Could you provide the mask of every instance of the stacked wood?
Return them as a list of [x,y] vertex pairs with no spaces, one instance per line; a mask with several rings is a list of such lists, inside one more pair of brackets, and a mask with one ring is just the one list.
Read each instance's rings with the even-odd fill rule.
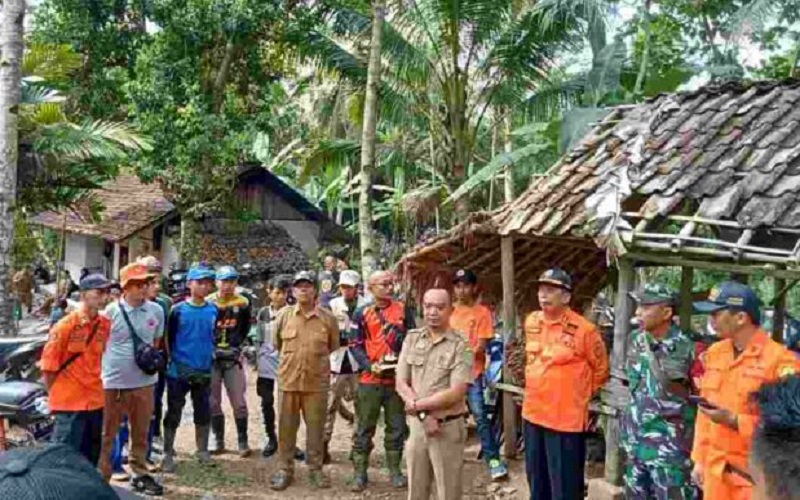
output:
[[507,361],[507,365],[514,385],[520,387],[524,387],[525,383],[525,340],[519,336],[516,336],[506,344],[505,350],[505,354]]
[[253,271],[267,278],[281,274],[290,274],[309,268],[309,260],[297,241],[281,226],[268,221],[255,221],[246,223],[221,219],[203,221],[200,254],[201,259],[215,265],[231,265],[239,267],[249,263]]

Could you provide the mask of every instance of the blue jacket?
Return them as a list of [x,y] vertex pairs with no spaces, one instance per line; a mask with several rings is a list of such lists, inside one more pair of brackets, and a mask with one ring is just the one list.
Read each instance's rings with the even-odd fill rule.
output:
[[202,306],[193,305],[187,300],[176,305],[171,311],[168,324],[169,339],[168,343],[170,358],[167,372],[167,376],[171,378],[178,378],[179,374],[184,375],[187,371],[200,374],[211,374],[214,348],[214,334],[218,312],[217,306],[207,302]]

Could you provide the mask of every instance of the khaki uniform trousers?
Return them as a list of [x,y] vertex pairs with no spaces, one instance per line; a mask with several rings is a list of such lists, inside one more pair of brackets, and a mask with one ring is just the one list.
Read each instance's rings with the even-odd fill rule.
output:
[[467,437],[467,432],[465,420],[460,418],[442,424],[438,435],[430,437],[426,436],[423,425],[416,416],[408,418],[410,434],[406,446],[406,454],[408,478],[408,500],[429,500],[433,484],[436,484],[437,500],[455,500],[462,498],[463,453]]
[[301,413],[306,427],[306,444],[307,464],[310,471],[318,471],[322,469],[324,427],[328,397],[328,391],[311,392],[291,391],[285,392],[280,390],[279,395],[278,452],[279,468],[292,475],[294,470],[294,458]]

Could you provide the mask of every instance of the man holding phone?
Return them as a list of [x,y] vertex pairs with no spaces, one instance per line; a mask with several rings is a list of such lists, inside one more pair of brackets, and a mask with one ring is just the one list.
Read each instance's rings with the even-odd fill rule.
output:
[[695,405],[686,404],[691,397],[690,369],[694,360],[694,343],[673,321],[677,304],[676,294],[666,287],[659,285],[645,285],[642,291],[632,294],[637,303],[636,316],[639,329],[632,334],[627,355],[626,372],[632,403],[626,407],[622,422],[623,446],[629,458],[625,473],[626,498],[631,500],[664,499],[677,499],[690,500],[695,497],[696,489],[689,480],[692,467],[690,456],[696,413]]
[[748,466],[751,441],[759,421],[758,411],[752,401],[752,396],[763,384],[797,373],[799,366],[793,354],[782,345],[772,340],[760,326],[761,316],[759,299],[750,287],[734,281],[726,281],[721,284],[718,290],[712,290],[707,301],[695,303],[697,312],[710,314],[712,326],[722,340],[711,346],[705,354],[705,373],[701,382],[701,397],[691,459],[696,463],[691,476],[704,491],[706,500],[735,500],[751,498],[753,482]]

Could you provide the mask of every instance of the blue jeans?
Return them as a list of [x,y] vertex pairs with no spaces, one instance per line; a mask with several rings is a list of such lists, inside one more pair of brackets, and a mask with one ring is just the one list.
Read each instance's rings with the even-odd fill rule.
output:
[[481,445],[483,459],[488,463],[490,460],[499,459],[499,444],[492,431],[491,425],[487,417],[484,399],[484,380],[482,376],[469,385],[467,393],[467,400],[470,411],[477,424],[477,432]]
[[64,412],[57,411],[53,412],[55,422],[52,439],[52,443],[66,444],[83,455],[93,466],[97,466],[99,458],[102,432],[103,410],[86,411]]
[[128,417],[125,416],[115,439],[114,438],[111,454],[111,462],[113,473],[123,473],[126,471],[123,467],[123,448],[128,442],[129,438]]

